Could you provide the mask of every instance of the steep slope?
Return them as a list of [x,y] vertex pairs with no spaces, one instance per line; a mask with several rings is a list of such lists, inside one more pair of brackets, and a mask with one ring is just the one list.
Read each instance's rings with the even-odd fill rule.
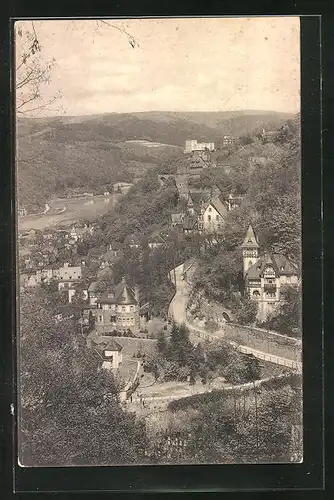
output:
[[[182,152],[186,139],[195,138],[200,141],[210,141],[220,144],[222,135],[229,134],[239,136],[263,129],[278,128],[287,115],[280,113],[244,111],[246,112],[155,112],[124,114],[109,114],[73,117],[59,117],[18,120],[18,182],[19,204],[31,210],[41,207],[52,194],[63,195],[71,190],[87,190],[100,192],[104,189],[109,190],[112,184],[118,181],[129,181],[142,176],[150,168],[164,163]],[[149,142],[158,143],[151,148]]]

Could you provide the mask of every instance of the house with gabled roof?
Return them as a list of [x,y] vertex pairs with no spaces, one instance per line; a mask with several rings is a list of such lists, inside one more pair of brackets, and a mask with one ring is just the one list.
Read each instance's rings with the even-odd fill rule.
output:
[[138,249],[141,247],[141,243],[139,237],[135,235],[130,235],[125,239],[124,244],[129,246],[132,249]]
[[202,204],[201,211],[199,218],[199,228],[201,232],[208,233],[222,233],[225,224],[225,220],[228,212],[228,210],[226,206],[217,195],[207,202]]
[[151,249],[159,248],[165,244],[165,240],[161,234],[159,233],[155,233],[148,238],[148,247]]
[[100,269],[111,268],[112,268],[122,254],[120,250],[107,250],[101,257]]
[[183,224],[183,232],[186,234],[191,234],[197,230],[198,230],[198,219],[197,215],[193,214],[194,215],[188,214],[184,217]]
[[102,367],[104,369],[112,370],[110,369],[116,370],[122,362],[122,349],[124,348],[113,339],[110,340],[105,347],[102,354],[103,358]]
[[92,281],[88,287],[88,301],[90,306],[95,306],[97,302],[98,299],[102,297],[103,293],[103,290],[101,286],[97,281]]
[[260,246],[253,227],[249,224],[245,238],[241,246],[243,255],[243,271],[245,283],[245,292],[252,300],[256,300],[258,304],[258,313],[257,317],[260,321],[264,321],[275,309],[283,299],[284,287],[288,285],[298,286],[299,282],[299,275],[297,266],[290,262],[284,255],[275,253],[265,252],[259,256],[259,250]]

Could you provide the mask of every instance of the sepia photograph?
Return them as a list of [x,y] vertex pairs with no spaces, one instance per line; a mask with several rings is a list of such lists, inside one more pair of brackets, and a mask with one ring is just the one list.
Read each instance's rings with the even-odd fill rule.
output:
[[300,18],[294,16],[260,17],[48,19],[19,20],[14,23],[14,71],[17,309],[17,430],[18,450],[17,463],[22,467],[302,463],[303,457],[301,187],[300,76]]

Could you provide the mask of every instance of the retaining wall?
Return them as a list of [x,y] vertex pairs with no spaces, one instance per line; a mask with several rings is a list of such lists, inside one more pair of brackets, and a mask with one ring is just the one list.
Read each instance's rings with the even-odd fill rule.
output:
[[241,345],[250,347],[259,351],[263,351],[269,355],[276,356],[298,362],[302,362],[302,345],[301,340],[286,336],[267,330],[228,323],[227,322],[225,330],[225,336],[226,340],[232,340]]

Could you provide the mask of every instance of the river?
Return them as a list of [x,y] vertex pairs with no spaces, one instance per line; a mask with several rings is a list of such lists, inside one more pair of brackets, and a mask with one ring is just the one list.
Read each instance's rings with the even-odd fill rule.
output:
[[[36,215],[30,215],[18,218],[18,227],[19,231],[28,231],[32,229],[39,230],[43,230],[47,228],[58,226],[67,226],[75,223],[82,219],[92,221],[112,210],[122,194],[115,193],[107,196],[102,195],[92,197],[86,196],[62,199],[58,198],[50,200],[47,204],[51,207],[48,213]],[[63,210],[60,214],[56,212]]]

